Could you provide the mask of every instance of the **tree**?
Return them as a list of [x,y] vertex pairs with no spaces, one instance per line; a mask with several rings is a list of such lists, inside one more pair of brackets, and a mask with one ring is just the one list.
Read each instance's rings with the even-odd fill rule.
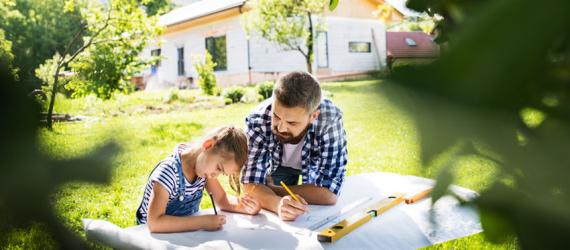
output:
[[[65,50],[58,59],[53,76],[53,84],[47,116],[47,127],[51,129],[52,125],[51,119],[59,82],[59,74],[64,67],[68,65],[78,74],[73,81],[65,87],[73,91],[73,95],[78,96],[93,93],[102,98],[110,98],[115,91],[128,91],[132,86],[126,78],[146,66],[147,62],[138,57],[144,47],[147,40],[157,35],[160,29],[155,26],[156,19],[147,17],[134,0],[118,0],[109,3],[105,6],[95,3],[83,7],[84,21],[80,29],[76,32],[73,40],[67,45]],[[70,4],[69,8],[76,8]],[[82,37],[87,32],[88,36]]]
[[[313,15],[318,15],[323,14],[327,1],[321,0],[287,0],[283,1],[279,0],[256,0],[253,4],[253,10],[246,14],[246,30],[250,35],[257,34],[269,41],[281,45],[283,49],[299,51],[305,59],[308,72],[312,72],[312,63],[314,55],[313,37],[315,25]],[[331,2],[331,9],[334,3],[335,8],[338,1],[332,1]]]
[[0,62],[13,72],[15,74],[12,63],[13,63],[14,57],[11,50],[12,50],[12,43],[8,40],[6,40],[4,30],[0,29]]
[[0,28],[5,31],[6,39],[12,43],[12,53],[14,56],[13,67],[18,70],[18,75],[22,84],[26,85],[28,89],[38,87],[38,82],[34,75],[34,70],[47,59],[51,58],[56,53],[63,54],[65,47],[73,39],[74,31],[79,29],[82,19],[78,8],[74,9],[65,8],[66,1],[56,0],[2,0],[0,3]]
[[[110,15],[109,28],[102,31],[97,41],[73,62],[69,64],[70,68],[79,76],[68,84],[68,88],[74,92],[73,96],[84,96],[92,93],[101,98],[109,99],[115,91],[128,92],[134,88],[129,79],[132,75],[142,71],[150,62],[141,58],[140,54],[148,41],[157,36],[161,30],[156,24],[157,19],[146,15],[135,0],[117,0],[109,7]],[[94,13],[85,16],[86,21],[91,33],[95,32],[104,19],[100,5],[90,12]]]
[[570,25],[570,2],[565,0],[546,0],[539,4],[529,1],[508,0],[504,1],[464,1],[451,4],[444,0],[410,0],[407,6],[418,11],[444,17],[436,28],[440,41],[447,41],[449,50],[438,60],[428,65],[404,67],[390,77],[398,85],[387,85],[388,97],[414,116],[421,139],[422,162],[426,165],[435,164],[442,166],[433,196],[434,202],[448,191],[449,184],[453,182],[457,168],[465,157],[477,157],[480,163],[495,166],[497,173],[488,188],[482,191],[479,197],[469,204],[478,206],[485,234],[492,242],[500,242],[515,234],[522,248],[556,249],[569,247],[566,239],[570,232],[570,174],[568,150],[570,146]]
[[162,15],[163,14],[168,12],[174,8],[174,5],[171,0],[142,0],[141,2],[144,7],[146,8],[146,12],[148,16]]

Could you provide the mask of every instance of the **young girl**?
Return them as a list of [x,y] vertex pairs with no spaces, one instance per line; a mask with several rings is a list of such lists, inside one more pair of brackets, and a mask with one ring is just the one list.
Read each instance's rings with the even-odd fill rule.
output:
[[148,224],[149,230],[154,233],[163,232],[175,232],[199,230],[219,230],[225,222],[225,215],[212,215],[188,216],[198,211],[204,188],[213,196],[215,203],[221,210],[255,215],[261,210],[260,203],[247,194],[238,200],[239,204],[233,204],[228,201],[226,194],[217,179],[220,174],[230,175],[230,186],[239,194],[239,173],[247,158],[247,139],[245,133],[240,129],[230,126],[216,129],[198,143],[177,145],[173,153],[165,159],[158,163],[151,173],[147,183],[142,201],[136,214],[138,224]]

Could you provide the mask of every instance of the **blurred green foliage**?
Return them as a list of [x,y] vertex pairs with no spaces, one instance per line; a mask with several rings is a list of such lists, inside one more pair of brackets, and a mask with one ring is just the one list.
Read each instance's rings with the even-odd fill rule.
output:
[[[454,178],[452,171],[460,157],[471,156],[482,157],[499,165],[496,180],[474,202],[479,208],[482,222],[487,238],[496,242],[504,241],[515,234],[522,248],[535,249],[568,248],[569,244],[566,239],[570,232],[570,153],[570,49],[570,2],[566,0],[549,0],[537,2],[515,0],[487,1],[411,0],[407,6],[415,10],[445,17],[436,28],[439,42],[447,41],[448,48],[439,60],[427,65],[402,67],[392,75],[391,80],[397,84],[391,90],[398,99],[391,98],[413,116],[419,130],[423,165],[438,164],[442,166],[438,187],[445,191]],[[443,161],[437,161],[442,155],[449,156]],[[443,194],[439,191],[434,199]],[[404,92],[408,98],[401,98]]]
[[27,228],[39,223],[51,233],[55,242],[59,248],[70,249],[79,249],[87,247],[84,241],[76,236],[57,219],[52,204],[52,196],[55,190],[65,183],[73,181],[82,181],[100,183],[108,182],[110,178],[110,162],[119,149],[114,142],[107,143],[98,149],[81,156],[70,158],[54,158],[41,151],[39,139],[40,113],[39,105],[30,98],[19,82],[15,81],[11,72],[5,65],[0,64],[0,116],[5,119],[0,125],[0,152],[2,160],[0,167],[2,171],[0,178],[0,229],[0,242],[6,241],[5,237],[10,237],[9,232],[18,228]]

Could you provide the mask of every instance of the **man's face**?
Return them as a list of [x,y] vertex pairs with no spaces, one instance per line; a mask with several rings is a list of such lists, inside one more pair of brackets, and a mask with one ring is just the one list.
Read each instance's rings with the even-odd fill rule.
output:
[[272,105],[272,131],[280,141],[282,143],[297,144],[304,136],[311,122],[312,122],[320,115],[318,110],[310,114],[309,115],[304,107],[296,106],[298,107],[287,107],[283,105],[275,98]]

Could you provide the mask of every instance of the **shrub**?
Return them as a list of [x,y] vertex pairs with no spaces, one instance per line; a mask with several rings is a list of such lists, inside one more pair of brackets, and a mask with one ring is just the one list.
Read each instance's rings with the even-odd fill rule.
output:
[[264,100],[264,99],[258,92],[255,88],[246,88],[244,96],[241,98],[241,102],[246,103],[253,103],[258,102]]
[[228,98],[224,98],[224,101],[225,105],[229,105],[233,103],[232,99]]
[[398,71],[402,68],[413,66],[423,65],[428,64],[434,61],[436,59],[428,58],[412,58],[410,59],[397,59],[393,61],[390,68],[394,72]]
[[203,92],[208,95],[214,95],[216,91],[216,79],[214,73],[214,68],[217,64],[212,61],[212,56],[206,50],[203,62],[199,57],[196,61],[195,59],[194,67],[198,75],[198,83]]
[[229,99],[234,103],[240,102],[242,98],[245,94],[246,90],[242,87],[231,87],[233,88],[228,88],[223,91],[223,97]]
[[259,83],[257,86],[257,91],[259,95],[261,95],[264,100],[267,99],[272,96],[272,92],[274,87],[274,82],[272,81],[267,81],[265,82]]
[[175,88],[173,88],[169,90],[164,97],[163,100],[164,103],[171,103],[180,99],[179,92],[179,90]]

